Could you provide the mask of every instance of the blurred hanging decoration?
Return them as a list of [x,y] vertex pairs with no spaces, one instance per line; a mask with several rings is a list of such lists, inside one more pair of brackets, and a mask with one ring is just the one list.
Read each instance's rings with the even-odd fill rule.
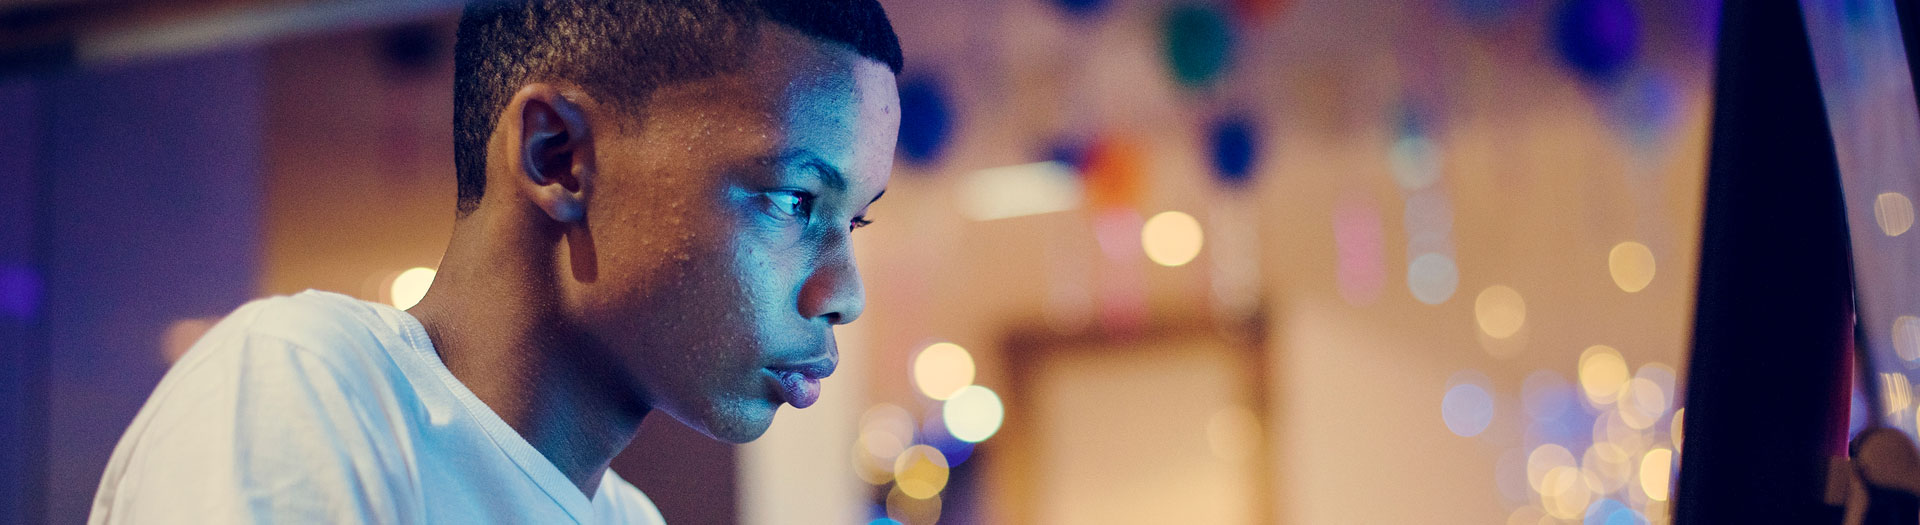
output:
[[1085,184],[1085,196],[1087,205],[1092,209],[1134,208],[1138,205],[1145,178],[1146,155],[1139,143],[1130,137],[1118,135],[1111,135],[1094,140],[1085,150],[1082,172]]
[[1167,10],[1162,24],[1165,53],[1171,70],[1177,81],[1189,88],[1206,88],[1217,82],[1233,61],[1235,36],[1228,18],[1212,7],[1196,4],[1186,4]]
[[1212,164],[1216,175],[1228,188],[1243,189],[1250,180],[1257,160],[1258,137],[1254,122],[1247,114],[1234,113],[1219,118],[1209,126],[1208,135]]
[[1109,0],[1052,0],[1053,4],[1070,16],[1084,19],[1091,18],[1100,14],[1109,6]]
[[1234,13],[1242,21],[1244,26],[1264,25],[1274,20],[1292,4],[1291,0],[1233,0],[1232,4]]
[[954,128],[956,115],[945,83],[936,76],[919,75],[910,77],[900,84],[901,122],[898,138],[898,147],[901,157],[910,164],[921,166],[931,165],[939,161],[949,145]]
[[1065,164],[1077,172],[1083,173],[1086,168],[1089,155],[1092,148],[1092,142],[1084,137],[1069,134],[1057,137],[1050,142],[1045,153],[1045,158]]
[[1628,0],[1565,0],[1554,14],[1555,43],[1561,59],[1587,82],[1603,85],[1611,85],[1618,81],[1637,57],[1640,45],[1639,22]]

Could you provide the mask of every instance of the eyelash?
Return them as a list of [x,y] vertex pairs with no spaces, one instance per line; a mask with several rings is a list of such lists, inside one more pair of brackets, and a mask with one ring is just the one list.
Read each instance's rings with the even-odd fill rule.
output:
[[[775,200],[780,196],[791,196],[795,198],[792,211],[781,209],[782,213],[804,220],[811,217],[812,203],[815,198],[812,194],[802,191],[781,191],[774,194]],[[862,216],[853,218],[850,222],[849,231],[872,225],[873,221]],[[774,201],[776,207],[780,207],[780,200]]]

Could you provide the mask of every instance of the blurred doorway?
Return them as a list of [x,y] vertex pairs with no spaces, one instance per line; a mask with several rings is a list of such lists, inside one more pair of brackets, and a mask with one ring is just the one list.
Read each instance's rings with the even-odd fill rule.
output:
[[1269,459],[1263,437],[1267,434],[1266,363],[1255,328],[1211,331],[1212,323],[1167,323],[1168,328],[1125,337],[1096,333],[1066,336],[1027,331],[1012,338],[1008,347],[1013,374],[1009,400],[1008,442],[994,468],[996,478],[1005,482],[1010,521],[1021,523],[1079,524],[1220,523],[1271,523]]

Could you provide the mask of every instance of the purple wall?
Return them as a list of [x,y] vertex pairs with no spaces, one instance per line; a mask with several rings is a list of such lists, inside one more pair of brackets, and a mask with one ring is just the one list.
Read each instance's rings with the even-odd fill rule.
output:
[[43,183],[40,232],[47,240],[36,254],[44,269],[45,384],[44,409],[46,449],[44,480],[47,523],[84,522],[97,482],[114,445],[167,366],[160,352],[163,332],[177,319],[223,314],[253,296],[259,267],[261,200],[261,60],[257,52],[231,52],[61,74],[40,81],[38,96],[46,121],[34,180]]
[[40,353],[31,353],[38,299],[38,279],[33,269],[36,179],[32,174],[39,147],[38,131],[44,127],[38,115],[35,83],[23,78],[0,80],[0,136],[0,444],[0,490],[0,525],[24,524],[38,515],[38,508],[32,505],[38,477],[20,474],[41,470],[33,458],[40,457],[39,435],[31,430],[39,427],[31,386]]

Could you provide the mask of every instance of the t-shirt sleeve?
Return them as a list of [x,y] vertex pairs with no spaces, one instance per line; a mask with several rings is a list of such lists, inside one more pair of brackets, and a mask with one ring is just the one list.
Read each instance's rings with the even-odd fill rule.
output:
[[355,374],[349,365],[270,335],[237,330],[209,335],[195,350],[164,380],[119,445],[96,499],[91,524],[253,523],[336,524],[421,522],[417,476],[406,459],[410,444],[381,403],[376,374]]

